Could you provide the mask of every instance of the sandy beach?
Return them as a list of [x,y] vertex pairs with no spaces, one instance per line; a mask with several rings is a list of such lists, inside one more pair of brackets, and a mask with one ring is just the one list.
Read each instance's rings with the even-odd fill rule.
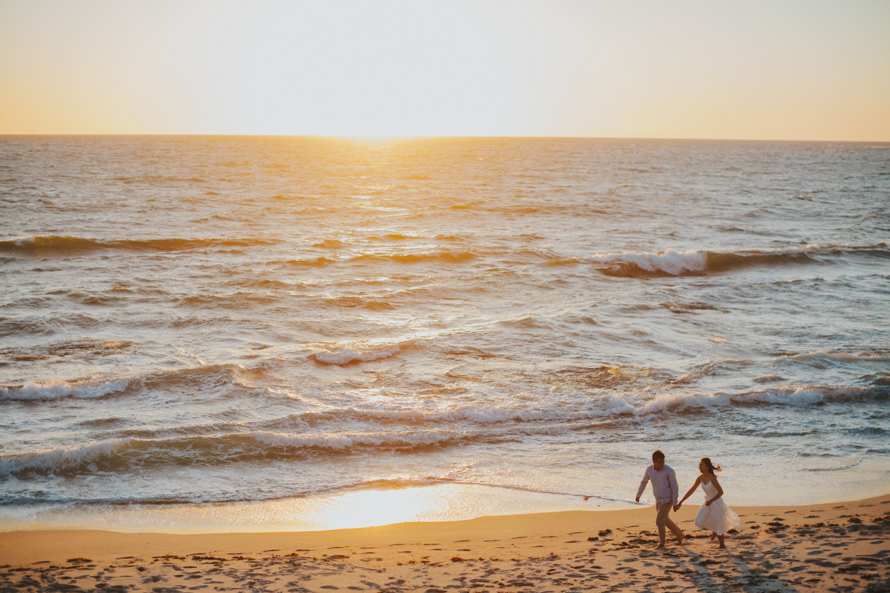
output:
[[658,551],[653,509],[513,515],[443,523],[407,523],[382,527],[316,532],[176,535],[151,533],[131,534],[97,531],[21,531],[0,533],[0,591],[151,591],[161,593],[181,591],[265,591],[304,592],[351,591],[444,593],[448,591],[560,592],[577,591],[890,591],[890,499],[889,495],[861,501],[797,507],[735,507],[743,522],[741,531],[730,533],[723,551],[692,523],[699,506],[686,505],[673,517],[688,535],[684,546],[670,540],[666,549]]

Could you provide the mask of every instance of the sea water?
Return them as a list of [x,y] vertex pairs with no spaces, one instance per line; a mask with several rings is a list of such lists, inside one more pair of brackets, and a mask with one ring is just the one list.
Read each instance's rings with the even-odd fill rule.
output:
[[798,504],[865,498],[890,492],[890,144],[476,138],[381,140],[269,137],[71,137],[0,137],[0,529],[70,526],[176,531],[306,529],[412,520],[462,519],[486,514],[630,507],[653,450],[663,450],[685,493],[704,455],[725,468],[720,477],[729,505]]

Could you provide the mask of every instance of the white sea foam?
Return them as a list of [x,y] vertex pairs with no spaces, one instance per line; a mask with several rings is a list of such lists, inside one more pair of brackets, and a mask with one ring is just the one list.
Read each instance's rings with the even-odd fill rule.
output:
[[863,462],[865,455],[863,454],[856,456],[856,458],[850,461],[827,467],[814,467],[808,468],[808,471],[815,472],[841,471],[853,468],[859,465]]
[[801,387],[779,386],[772,389],[735,394],[723,393],[702,394],[693,392],[667,391],[657,394],[611,393],[589,400],[584,407],[546,406],[542,408],[518,407],[505,407],[480,403],[448,409],[329,408],[323,411],[314,411],[292,417],[299,421],[340,423],[349,421],[366,422],[388,421],[398,423],[436,426],[441,424],[464,423],[480,426],[513,425],[530,424],[552,424],[557,430],[567,423],[631,415],[641,417],[674,413],[681,414],[688,411],[729,409],[736,406],[753,407],[764,405],[776,405],[802,407],[831,402],[852,401],[869,398],[880,393],[866,388]]
[[313,354],[313,357],[319,362],[335,365],[344,365],[355,362],[366,362],[388,358],[400,352],[401,348],[398,345],[361,349],[349,347],[345,347],[332,350],[320,351]]
[[[644,252],[601,253],[580,259],[572,258],[566,261],[580,261],[603,264],[614,268],[628,266],[651,273],[679,276],[684,274],[705,272],[710,268],[717,270],[726,270],[742,266],[779,264],[791,261],[813,262],[812,258],[837,252],[854,252],[876,249],[872,246],[856,247],[845,244],[809,244],[801,247],[784,247],[731,251],[725,252],[705,250],[684,250],[669,249],[658,253]],[[875,248],[882,251],[884,246],[880,245]]]
[[795,387],[786,387],[786,388],[751,394],[750,398],[757,401],[783,405],[804,407],[827,402],[853,400],[868,394],[869,390],[864,388]]
[[871,352],[843,352],[813,351],[780,356],[775,358],[776,361],[788,360],[829,365],[840,365],[852,363],[871,362],[890,362],[890,357],[887,353]]
[[86,462],[92,461],[104,456],[115,454],[130,444],[131,439],[110,439],[103,441],[90,443],[83,445],[57,447],[35,451],[0,455],[0,475],[8,475],[12,473],[29,469],[35,469],[48,471],[78,466]]
[[102,383],[56,381],[45,383],[27,383],[20,387],[0,387],[0,400],[26,401],[56,400],[69,397],[87,399],[99,398],[126,390],[130,383],[129,379],[118,379]]
[[508,422],[569,421],[589,416],[586,412],[578,411],[573,412],[564,409],[514,408],[505,408],[480,404],[462,406],[450,409],[422,410],[418,409],[400,410],[363,410],[358,413],[371,417],[432,422],[456,422],[467,421],[479,424],[495,424]]
[[660,253],[630,253],[608,254],[596,254],[587,258],[586,261],[593,263],[616,264],[632,264],[644,270],[651,272],[663,272],[674,275],[678,275],[688,272],[700,272],[706,270],[707,252],[695,250],[681,251],[670,249]]
[[632,395],[609,394],[598,402],[599,409],[591,412],[592,416],[632,415],[643,416],[698,409],[716,410],[739,406],[778,405],[798,407],[805,407],[830,402],[851,401],[870,397],[874,392],[868,388],[796,387],[787,386],[769,390],[735,394],[719,393],[710,394],[678,393],[665,392],[650,399],[645,399]]
[[296,435],[274,432],[259,432],[249,433],[248,436],[265,445],[290,448],[319,448],[339,450],[345,450],[358,447],[405,446],[420,446],[437,444],[458,439],[466,435],[456,431],[444,430],[429,430],[412,432],[390,433],[381,432],[373,433],[352,433],[344,435],[336,434],[306,435]]

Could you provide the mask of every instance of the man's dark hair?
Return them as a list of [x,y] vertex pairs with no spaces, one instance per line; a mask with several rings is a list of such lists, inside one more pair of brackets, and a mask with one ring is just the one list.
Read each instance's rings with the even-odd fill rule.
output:
[[653,462],[660,461],[664,461],[665,457],[664,453],[659,450],[657,450],[652,454],[652,458]]

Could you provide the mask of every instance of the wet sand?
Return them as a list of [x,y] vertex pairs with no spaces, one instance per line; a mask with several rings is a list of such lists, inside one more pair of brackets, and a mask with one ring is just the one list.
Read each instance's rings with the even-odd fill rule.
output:
[[572,512],[503,516],[444,523],[409,523],[380,527],[318,532],[182,535],[71,530],[0,532],[0,591],[206,592],[223,591],[280,591],[293,593],[343,591],[448,593],[457,592],[681,591],[878,592],[890,591],[890,495],[863,501],[795,507],[733,507],[742,518],[742,530],[729,533],[723,550],[692,523],[699,506],[687,505],[672,517],[688,535],[682,546],[670,538],[666,548],[658,551],[654,508],[619,511]]

